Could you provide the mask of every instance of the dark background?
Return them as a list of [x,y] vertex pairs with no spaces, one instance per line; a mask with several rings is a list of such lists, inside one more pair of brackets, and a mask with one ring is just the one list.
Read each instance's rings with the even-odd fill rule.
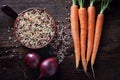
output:
[[[105,18],[102,35],[101,41],[98,53],[94,67],[96,76],[96,80],[120,80],[120,0],[113,0],[109,8],[105,13]],[[48,50],[47,48],[38,50],[32,50],[27,48],[23,46],[17,41],[16,40],[13,34],[13,29],[12,29],[14,22],[14,20],[7,16],[0,10],[0,80],[24,80],[23,70],[24,68],[23,58],[25,55],[25,54],[29,52],[33,52],[33,51],[38,53],[42,51],[44,51],[43,52]],[[24,10],[31,7],[38,7],[45,8],[52,14],[56,21],[62,21],[64,22],[66,17],[68,17],[69,9],[70,9],[71,1],[67,0],[0,0],[0,6],[4,5],[5,4],[10,6],[18,13],[19,13]],[[52,77],[47,79],[42,79],[45,80],[89,80],[82,70],[78,71],[76,71],[75,66],[75,64],[73,52],[73,44],[70,44],[72,45],[72,49],[70,45],[70,50],[69,49],[70,54],[66,56],[63,62],[61,63],[60,63],[58,71],[55,76]],[[35,74],[33,73],[29,73],[29,76],[30,80],[36,80],[37,72]],[[49,54],[40,54],[42,57],[47,56],[47,58]],[[95,5],[98,9],[99,7],[99,2],[98,1]],[[62,24],[65,25],[65,23]]]

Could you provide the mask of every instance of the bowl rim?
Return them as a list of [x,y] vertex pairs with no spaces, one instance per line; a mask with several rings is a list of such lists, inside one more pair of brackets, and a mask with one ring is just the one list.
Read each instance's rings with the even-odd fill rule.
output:
[[[42,48],[46,46],[52,41],[54,36],[55,36],[56,30],[56,23],[54,18],[48,11],[48,10],[40,8],[41,7],[32,7],[27,9],[26,9],[19,13],[17,18],[15,19],[14,26],[14,34],[17,40],[24,46],[31,49],[38,49]],[[31,9],[37,9],[45,11],[50,17],[52,17],[54,24],[54,33],[53,34],[46,44],[43,45],[36,48],[34,48],[27,46],[21,42],[21,41],[18,37],[16,31],[17,21],[19,16],[25,12]]]

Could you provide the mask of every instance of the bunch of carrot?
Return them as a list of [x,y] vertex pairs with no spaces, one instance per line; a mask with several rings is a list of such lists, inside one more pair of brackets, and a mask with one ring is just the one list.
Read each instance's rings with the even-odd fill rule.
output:
[[[75,56],[76,64],[76,68],[78,68],[80,60],[82,61],[83,69],[86,73],[87,71],[87,65],[90,60],[91,60],[91,68],[93,68],[93,67],[97,53],[99,47],[101,34],[102,33],[102,29],[104,20],[104,14],[103,14],[106,9],[107,8],[109,3],[110,3],[110,0],[101,0],[101,7],[100,12],[97,16],[97,19],[96,16],[96,11],[94,5],[94,4],[96,0],[90,0],[90,5],[87,10],[84,6],[85,0],[72,0],[73,3],[71,7],[71,13],[70,17],[71,21],[71,29],[74,45]],[[79,6],[77,4],[78,2]]]

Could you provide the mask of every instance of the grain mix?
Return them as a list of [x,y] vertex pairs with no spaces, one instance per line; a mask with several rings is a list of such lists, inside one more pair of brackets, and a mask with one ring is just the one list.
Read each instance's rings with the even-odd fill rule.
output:
[[34,49],[43,47],[49,43],[53,37],[53,36],[55,33],[55,24],[54,20],[45,10],[38,8],[32,8],[28,9],[19,14],[16,20],[15,25],[15,34],[18,40],[25,46],[29,48],[33,48]]

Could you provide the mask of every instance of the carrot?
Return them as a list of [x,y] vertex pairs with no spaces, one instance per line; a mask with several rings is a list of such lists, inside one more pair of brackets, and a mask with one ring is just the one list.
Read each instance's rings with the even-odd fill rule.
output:
[[110,2],[110,0],[102,0],[101,6],[101,10],[97,17],[96,25],[95,34],[94,40],[93,51],[91,59],[91,65],[95,65],[94,64],[97,52],[99,47],[100,39],[102,31],[103,24],[104,20],[104,16],[103,12],[105,11],[108,6],[108,5]]
[[[94,71],[93,67],[96,57],[99,46],[100,42],[101,34],[102,34],[102,30],[104,19],[104,12],[108,6],[108,5],[110,2],[110,0],[102,0],[100,13],[98,14],[96,23],[95,34],[94,41],[93,50],[91,58],[91,67],[93,71],[94,74]],[[96,75],[94,75],[94,76],[95,76]]]
[[80,43],[79,30],[78,16],[78,6],[76,5],[77,1],[75,0],[71,0],[73,1],[73,5],[71,7],[71,16],[70,14],[71,22],[71,30],[74,44],[75,57],[76,63],[76,68],[78,68],[80,59]]
[[80,8],[79,9],[79,13],[80,27],[80,37],[81,41],[80,39],[81,43],[80,42],[81,50],[81,58],[84,71],[87,72],[87,64],[85,56],[87,55],[85,55],[86,53],[86,45],[87,31],[87,12],[86,8],[83,7],[84,1],[85,0],[78,0],[79,2]]
[[96,0],[90,0],[90,7],[89,5],[87,12],[88,10],[88,33],[87,46],[87,55],[86,57],[87,61],[87,65],[90,59],[93,48],[94,35],[95,25],[95,17],[96,13],[95,8],[93,5],[95,1]]

